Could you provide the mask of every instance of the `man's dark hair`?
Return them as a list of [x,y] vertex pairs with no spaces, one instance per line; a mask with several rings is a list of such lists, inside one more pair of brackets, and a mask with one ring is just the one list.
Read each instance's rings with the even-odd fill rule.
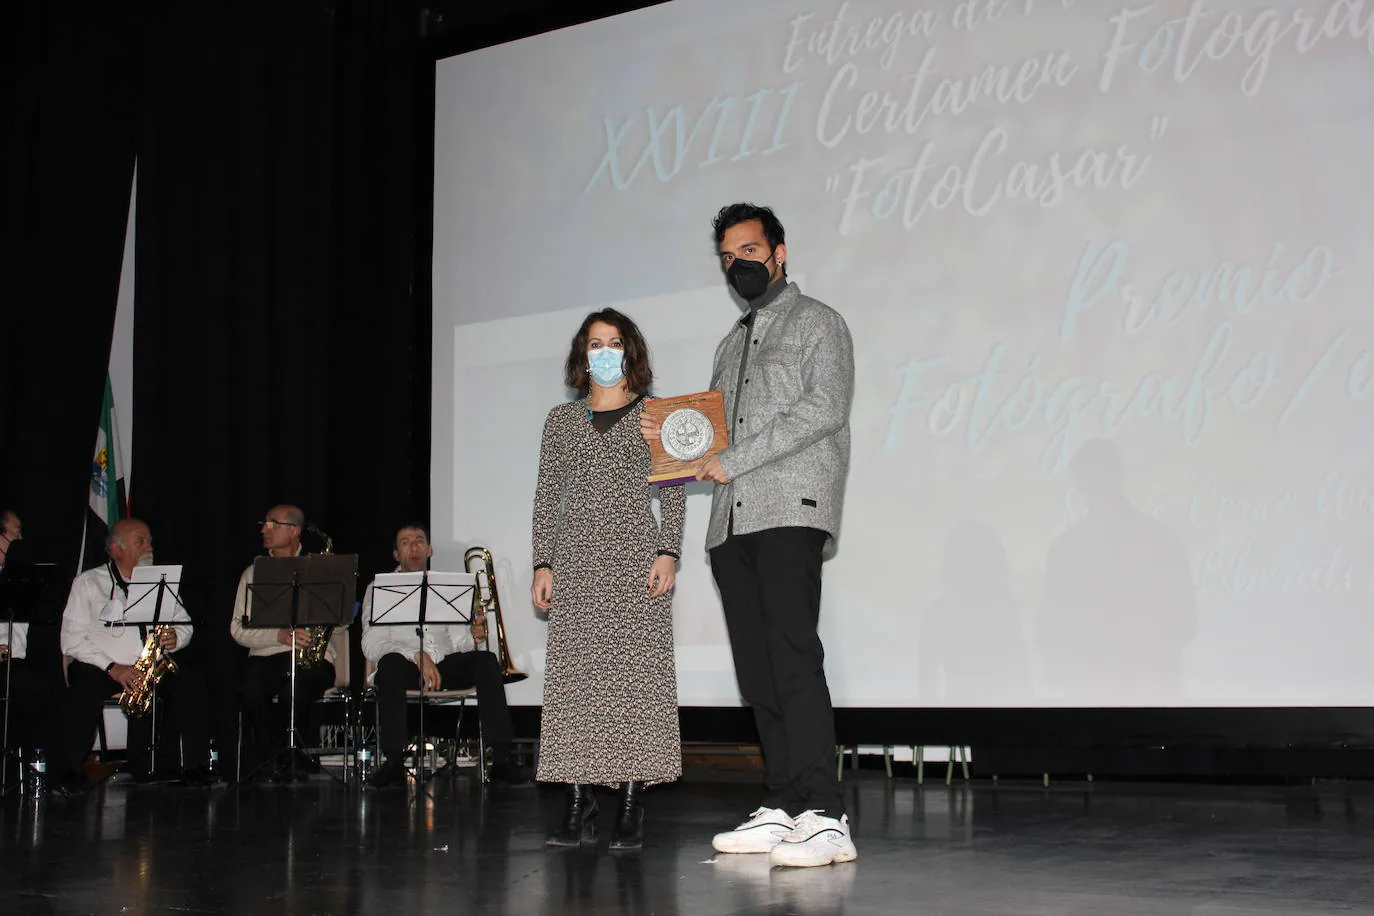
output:
[[399,537],[401,533],[410,530],[417,530],[424,534],[426,541],[430,540],[426,526],[416,523],[405,524],[398,528],[393,538],[393,549],[399,548]]
[[623,368],[628,390],[641,395],[646,394],[653,380],[648,348],[639,329],[629,317],[614,309],[607,308],[588,314],[572,341],[565,367],[565,383],[585,396],[590,391],[591,383],[588,365],[587,347],[592,324],[602,321],[616,328],[624,348]]
[[762,225],[765,238],[771,248],[775,249],[780,245],[785,244],[785,232],[781,223],[770,208],[747,203],[735,203],[723,207],[717,214],[712,222],[715,240],[717,247],[722,242],[725,232],[735,225],[752,220],[759,220]]

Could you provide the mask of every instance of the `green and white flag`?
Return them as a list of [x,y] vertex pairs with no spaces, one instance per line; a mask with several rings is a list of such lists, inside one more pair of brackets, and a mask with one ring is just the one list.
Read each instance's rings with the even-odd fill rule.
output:
[[82,568],[87,569],[106,561],[105,539],[111,525],[128,515],[127,500],[124,472],[119,460],[120,448],[117,419],[110,380],[107,374],[105,390],[93,461],[91,466],[89,500]]

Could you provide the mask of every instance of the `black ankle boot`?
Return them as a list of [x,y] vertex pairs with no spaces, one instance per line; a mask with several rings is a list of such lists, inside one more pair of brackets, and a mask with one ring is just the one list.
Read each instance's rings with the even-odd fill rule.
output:
[[560,828],[546,838],[546,846],[573,847],[583,844],[595,844],[597,837],[597,818],[598,810],[592,787],[588,785],[570,783],[567,794],[567,805]]
[[643,827],[644,819],[643,796],[645,785],[640,780],[621,783],[620,789],[618,814],[613,836],[610,845],[611,850],[629,850],[640,849],[643,844]]

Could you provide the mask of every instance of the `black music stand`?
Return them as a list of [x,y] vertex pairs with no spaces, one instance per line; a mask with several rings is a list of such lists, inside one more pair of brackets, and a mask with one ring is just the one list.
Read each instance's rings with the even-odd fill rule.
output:
[[[146,641],[147,635],[160,625],[193,626],[188,612],[179,595],[182,566],[135,566],[127,584],[127,591],[123,611],[106,619],[104,609],[101,616],[105,627],[138,627],[141,639]],[[157,771],[157,691],[154,690],[149,714],[151,727],[149,733],[148,757],[149,773],[155,775]]]
[[[430,625],[470,625],[480,600],[475,574],[470,573],[421,571],[379,574],[373,581],[371,613],[368,626],[413,626],[423,649],[426,627]],[[420,671],[420,714],[419,737],[415,744],[415,780],[422,787],[425,780],[423,763],[425,735],[424,719],[427,693],[422,670]]]
[[[350,624],[354,615],[358,555],[315,555],[291,557],[257,557],[253,564],[253,582],[247,586],[249,607],[244,608],[243,627],[250,629],[276,629],[318,626],[338,627]],[[299,735],[295,717],[297,649],[292,639],[289,690],[290,706],[286,746],[268,757],[253,773],[285,754],[293,782],[296,774]]]
[[[0,627],[4,634],[3,643],[12,649],[15,623],[58,624],[65,601],[64,590],[58,588],[60,577],[55,563],[8,562],[0,571]],[[8,781],[10,746],[10,716],[13,703],[11,676],[12,654],[7,654],[4,660],[5,678],[3,736],[0,740],[0,797],[23,785],[22,758],[16,786],[11,786]],[[11,546],[11,556],[18,552]]]

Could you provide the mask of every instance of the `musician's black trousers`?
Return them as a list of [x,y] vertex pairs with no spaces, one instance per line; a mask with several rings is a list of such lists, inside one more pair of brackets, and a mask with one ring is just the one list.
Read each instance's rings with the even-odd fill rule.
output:
[[[65,778],[83,775],[85,758],[92,748],[105,701],[121,692],[120,684],[98,667],[74,660],[67,671],[68,686],[63,699],[62,745],[53,772]],[[186,769],[209,764],[208,712],[205,685],[201,676],[178,659],[179,671],[164,676],[158,688],[157,705],[166,707],[181,736],[182,763]],[[129,771],[137,773],[149,771],[152,762],[148,752],[153,730],[153,719],[153,714],[128,720],[127,758]],[[172,762],[175,745],[159,739],[159,761]]]
[[43,748],[48,753],[55,751],[53,725],[57,720],[56,703],[52,702],[53,690],[45,677],[41,676],[39,670],[24,659],[10,659],[0,663],[0,680],[9,675],[9,717],[8,748],[22,748],[28,750]]
[[[499,766],[508,757],[513,731],[499,661],[493,653],[486,651],[471,651],[446,655],[436,666],[441,676],[441,689],[458,690],[475,687],[483,741],[493,749],[493,762]],[[419,669],[412,661],[397,653],[388,653],[381,658],[373,680],[376,692],[379,741],[383,754],[391,760],[400,756],[407,742],[406,691],[419,689]]]
[[[268,656],[249,656],[245,667],[242,691],[249,734],[254,752],[245,762],[245,772],[255,769],[272,751],[289,745],[288,733],[290,709],[292,652],[285,651]],[[316,746],[318,741],[310,740],[312,706],[335,683],[336,675],[333,664],[323,660],[319,665],[309,668],[298,668],[296,672],[295,703],[295,722],[298,748]],[[277,704],[271,703],[274,697],[278,698]]]
[[767,807],[781,808],[794,817],[805,809],[818,809],[838,819],[845,809],[836,773],[834,716],[823,665],[824,652],[817,630],[820,610],[822,549],[828,536],[821,530],[802,527],[781,527],[743,535],[731,534],[724,543],[710,551],[712,571],[720,592],[741,696],[753,709],[764,758]]

